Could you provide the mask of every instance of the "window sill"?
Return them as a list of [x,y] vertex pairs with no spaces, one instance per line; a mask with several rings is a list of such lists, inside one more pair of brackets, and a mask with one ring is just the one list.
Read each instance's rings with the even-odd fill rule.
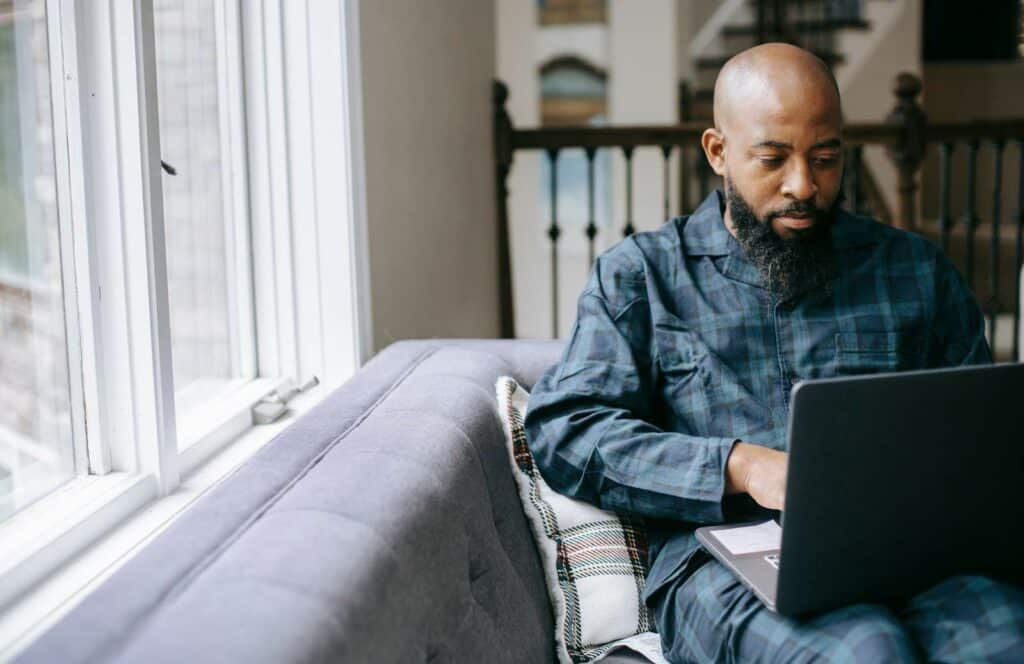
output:
[[183,418],[186,424],[180,425],[178,432],[180,461],[179,466],[182,475],[190,474],[225,446],[246,433],[251,427],[251,408],[263,397],[284,385],[286,380],[282,378],[262,378],[250,381],[239,387],[210,401],[208,405],[194,409]]
[[0,661],[8,661],[56,622],[185,511],[291,423],[325,397],[326,389],[318,386],[290,402],[290,413],[276,423],[250,428],[189,473],[171,495],[156,499],[156,483],[152,476],[121,473],[78,478],[0,525],[0,655]]

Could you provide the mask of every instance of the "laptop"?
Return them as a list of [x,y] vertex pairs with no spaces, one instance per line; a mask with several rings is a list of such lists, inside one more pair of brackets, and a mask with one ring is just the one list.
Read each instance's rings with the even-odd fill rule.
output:
[[903,601],[954,574],[983,574],[1017,583],[1024,583],[1024,364],[1000,364],[802,381],[792,388],[788,432],[789,454],[785,509],[780,523],[730,524],[697,528],[696,535],[703,546],[728,568],[772,610],[795,618],[856,603],[893,603]]

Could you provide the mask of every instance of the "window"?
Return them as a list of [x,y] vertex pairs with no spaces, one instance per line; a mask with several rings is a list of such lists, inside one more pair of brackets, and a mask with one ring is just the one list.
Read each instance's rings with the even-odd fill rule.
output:
[[239,2],[219,0],[133,0],[87,3],[70,0],[0,0],[0,610],[138,508],[175,491],[184,477],[234,440],[249,451],[260,437],[251,409],[275,390],[317,377],[324,389],[339,385],[366,359],[369,342],[363,216],[357,42],[353,40],[356,3]]
[[69,387],[59,235],[57,219],[53,124],[50,109],[50,77],[44,5],[42,1],[16,2],[0,2],[0,522],[75,476],[75,459],[71,428]]
[[592,123],[598,123],[607,114],[607,75],[601,70],[578,58],[569,56],[555,59],[541,67],[541,113],[543,126],[581,126]]
[[[541,93],[541,114],[543,126],[599,126],[606,123],[607,109],[607,77],[605,72],[576,57],[562,57],[545,64],[540,71]],[[588,167],[586,155],[582,150],[570,150],[559,154],[557,162],[559,224],[584,226],[589,222]],[[611,224],[611,156],[608,150],[597,150],[594,160],[594,219],[596,227],[604,227]],[[541,219],[545,225],[551,221],[550,190],[550,159],[541,160]]]
[[[186,432],[202,428],[203,411],[216,411],[227,397],[256,377],[256,363],[249,218],[246,204],[245,155],[239,139],[243,122],[240,100],[232,98],[231,89],[241,89],[235,68],[239,54],[231,52],[230,32],[237,31],[237,17],[227,14],[224,2],[211,0],[154,0],[156,64],[162,161],[166,166],[162,175],[171,339],[178,429]],[[190,436],[179,436],[179,448],[188,444]]]

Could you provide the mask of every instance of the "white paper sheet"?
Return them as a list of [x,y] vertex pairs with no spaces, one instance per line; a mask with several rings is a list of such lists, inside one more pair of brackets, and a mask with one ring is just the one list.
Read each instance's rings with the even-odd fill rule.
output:
[[775,521],[770,520],[756,525],[712,531],[712,535],[721,542],[732,555],[737,555],[779,549],[781,545],[781,538],[782,530]]

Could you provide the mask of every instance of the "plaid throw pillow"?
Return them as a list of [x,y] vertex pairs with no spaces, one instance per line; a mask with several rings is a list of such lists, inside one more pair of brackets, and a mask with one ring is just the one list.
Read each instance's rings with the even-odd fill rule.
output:
[[520,497],[540,552],[556,620],[555,639],[562,663],[592,662],[620,645],[644,652],[630,643],[619,641],[651,630],[651,617],[641,598],[647,570],[647,543],[641,522],[558,494],[549,487],[539,473],[527,444],[523,422],[530,395],[511,377],[500,377],[496,385],[498,404]]

